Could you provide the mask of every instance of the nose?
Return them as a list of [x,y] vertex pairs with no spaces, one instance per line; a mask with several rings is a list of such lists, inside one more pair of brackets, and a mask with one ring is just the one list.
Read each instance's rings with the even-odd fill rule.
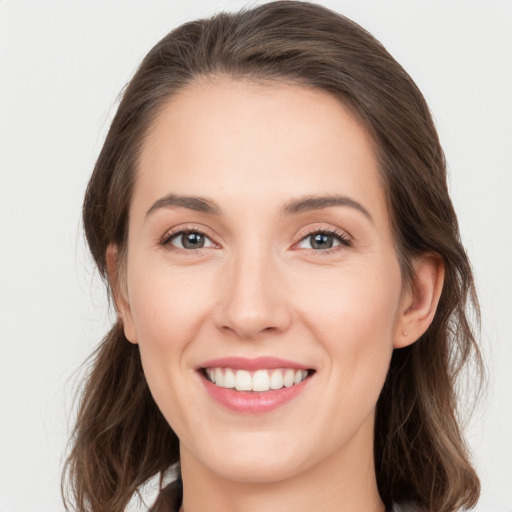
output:
[[277,264],[270,255],[246,251],[233,260],[228,266],[225,273],[221,276],[222,282],[219,286],[219,294],[214,317],[217,327],[222,331],[236,334],[239,338],[248,340],[258,338],[265,334],[280,333],[285,331],[289,327],[291,320],[291,311],[283,276]]

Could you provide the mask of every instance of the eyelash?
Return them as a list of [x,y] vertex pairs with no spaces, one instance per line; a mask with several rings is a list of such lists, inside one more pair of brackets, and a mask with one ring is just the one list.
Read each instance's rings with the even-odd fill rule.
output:
[[[328,255],[338,251],[341,248],[348,248],[353,246],[353,243],[346,233],[335,229],[320,228],[301,234],[301,237],[295,245],[315,235],[323,235],[332,236],[337,239],[340,245],[327,249],[316,250],[314,249],[305,249],[316,255]],[[194,249],[183,249],[172,245],[171,241],[181,236],[188,234],[199,234],[210,240],[214,244],[209,235],[204,231],[199,228],[193,227],[195,228],[187,228],[165,234],[159,242],[159,245],[166,247],[168,250],[180,252],[190,255],[196,254],[204,248]]]
[[172,240],[181,236],[188,234],[199,234],[210,240],[212,239],[206,232],[199,228],[193,227],[195,228],[187,228],[165,234],[162,238],[159,243],[160,245],[165,247],[171,251],[175,251],[184,253],[187,255],[191,255],[196,254],[203,248],[197,249],[183,249],[178,247],[174,247],[171,243]]
[[305,249],[316,255],[329,255],[338,251],[344,248],[349,248],[353,246],[353,242],[352,241],[347,234],[337,229],[319,228],[302,234],[298,243],[300,243],[305,240],[316,235],[325,235],[334,237],[340,244],[328,249],[314,250],[316,249]]

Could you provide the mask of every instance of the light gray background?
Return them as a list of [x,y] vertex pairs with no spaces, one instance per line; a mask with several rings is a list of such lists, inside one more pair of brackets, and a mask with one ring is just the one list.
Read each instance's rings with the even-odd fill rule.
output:
[[[69,430],[76,370],[104,334],[111,320],[107,312],[104,292],[89,260],[81,232],[80,210],[83,191],[113,112],[116,98],[146,51],[171,29],[183,21],[224,9],[233,10],[247,4],[243,1],[83,1],[49,2],[0,0],[0,483],[0,512],[63,511],[59,493],[60,470]],[[512,512],[512,371],[511,309],[512,211],[510,196],[512,164],[512,0],[406,0],[336,0],[321,2],[356,20],[380,39],[417,82],[432,108],[450,168],[450,187],[460,221],[463,238],[473,262],[483,308],[483,345],[491,376],[487,401],[476,413],[467,433],[483,483],[483,493],[478,512]]]

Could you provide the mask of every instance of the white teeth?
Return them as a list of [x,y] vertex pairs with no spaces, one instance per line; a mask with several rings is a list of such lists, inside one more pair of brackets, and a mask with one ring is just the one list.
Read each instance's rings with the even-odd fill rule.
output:
[[268,372],[264,370],[259,370],[254,373],[252,380],[252,391],[265,391],[269,390],[270,386],[270,380]]
[[224,387],[224,377],[220,368],[217,368],[214,370],[215,380],[214,382],[220,387]]
[[283,382],[285,387],[291,387],[294,383],[294,378],[295,374],[294,370],[290,369],[287,369],[284,375]]
[[279,370],[274,370],[271,377],[270,382],[270,388],[276,390],[274,389],[279,389],[283,387],[283,376],[281,371]]
[[231,369],[227,369],[224,375],[224,378],[223,387],[228,388],[232,388],[236,386],[235,374]]
[[206,375],[210,381],[220,387],[235,389],[239,391],[253,391],[258,392],[267,391],[270,389],[275,390],[296,385],[303,381],[308,375],[308,370],[281,369],[267,370],[258,370],[252,373],[245,370],[237,370],[229,368],[224,369],[220,368],[206,368]]
[[[249,372],[244,370],[238,370],[236,373],[235,384],[235,388],[239,391],[251,391],[252,387],[252,381],[251,376]],[[232,370],[227,369],[226,374]]]

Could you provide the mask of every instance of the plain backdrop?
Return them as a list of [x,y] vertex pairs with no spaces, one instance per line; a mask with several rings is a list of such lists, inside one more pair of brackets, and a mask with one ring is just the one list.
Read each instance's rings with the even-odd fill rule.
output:
[[[112,320],[102,286],[89,259],[81,231],[80,210],[85,186],[116,106],[116,98],[146,52],[173,27],[190,19],[248,5],[243,1],[194,0],[166,1],[40,1],[0,0],[0,453],[0,512],[63,511],[60,495],[60,473],[73,415],[73,399],[77,368],[98,343]],[[468,428],[468,437],[484,487],[478,512],[512,512],[512,339],[512,269],[512,0],[406,0],[335,0],[321,2],[355,20],[375,35],[408,71],[426,96],[436,121],[449,165],[451,193],[459,216],[463,239],[473,263],[483,310],[482,344],[491,377],[487,397],[477,410]]]

